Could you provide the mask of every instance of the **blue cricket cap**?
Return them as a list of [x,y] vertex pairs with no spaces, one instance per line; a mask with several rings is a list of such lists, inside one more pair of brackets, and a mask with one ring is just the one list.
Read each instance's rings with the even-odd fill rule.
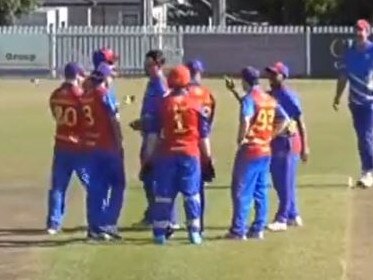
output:
[[246,82],[250,84],[254,84],[257,83],[260,77],[260,71],[257,69],[251,66],[248,66],[243,69],[242,69],[241,73],[242,77]]
[[283,75],[285,77],[283,78],[288,78],[290,73],[288,66],[287,66],[282,62],[276,62],[274,65],[266,67],[265,70],[272,73],[279,74]]
[[66,79],[76,79],[78,75],[85,77],[85,73],[84,68],[77,63],[73,62],[70,62],[66,64],[64,70],[64,75]]
[[189,61],[186,65],[191,73],[199,73],[197,72],[203,73],[205,69],[203,63],[199,60],[196,59],[194,60]]

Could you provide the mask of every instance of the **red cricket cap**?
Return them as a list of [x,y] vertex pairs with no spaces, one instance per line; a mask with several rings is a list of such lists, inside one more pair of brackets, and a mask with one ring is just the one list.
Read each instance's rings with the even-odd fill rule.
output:
[[107,48],[103,48],[102,50],[101,48],[101,51],[104,57],[106,62],[111,63],[113,63],[117,61],[119,57],[118,56],[112,49]]
[[356,23],[355,25],[356,27],[357,28],[361,30],[366,30],[370,31],[371,27],[371,26],[367,20],[363,19],[359,19]]
[[179,65],[172,69],[171,70],[168,76],[168,84],[170,88],[180,88],[185,87],[190,83],[191,79],[190,71],[187,67],[183,65]]
[[265,70],[269,72],[271,72],[277,74],[281,74],[286,78],[290,77],[289,76],[289,69],[284,63],[279,61],[280,62],[276,62],[274,65],[266,67]]

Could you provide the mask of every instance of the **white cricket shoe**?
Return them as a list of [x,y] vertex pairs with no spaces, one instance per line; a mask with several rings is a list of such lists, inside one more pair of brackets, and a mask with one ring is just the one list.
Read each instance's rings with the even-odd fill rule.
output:
[[289,225],[287,226],[302,227],[303,227],[304,223],[303,225],[303,221],[301,217],[300,216],[296,216],[295,219],[289,219],[287,224]]
[[180,230],[181,229],[181,225],[176,223],[177,224],[171,224],[170,227],[172,230]]
[[371,188],[373,185],[373,176],[372,172],[367,172],[363,173],[359,180],[357,182],[357,186],[364,188]]
[[269,228],[267,229],[273,232],[279,232],[286,231],[287,229],[287,223],[276,221],[275,222],[268,224],[267,228]]
[[47,231],[48,235],[52,235],[50,236],[57,235],[58,234],[58,230],[53,228],[48,228]]

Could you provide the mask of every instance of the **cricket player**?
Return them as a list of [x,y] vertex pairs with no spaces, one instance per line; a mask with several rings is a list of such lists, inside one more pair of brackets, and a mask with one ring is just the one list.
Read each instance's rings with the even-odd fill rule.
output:
[[[151,116],[153,112],[158,99],[163,98],[168,89],[167,82],[163,70],[164,65],[166,61],[163,52],[159,50],[151,50],[146,54],[145,59],[144,66],[146,74],[149,78],[149,81],[144,96],[141,111],[140,119],[135,121],[130,124],[133,129],[137,130],[141,130],[143,139],[140,154],[140,161],[144,162],[144,152],[146,148],[147,137],[149,133],[147,124],[149,116]],[[138,223],[134,224],[134,226],[142,226],[147,227],[151,226],[153,222],[151,209],[154,201],[154,181],[153,170],[147,170],[147,172],[140,174],[140,179],[143,183],[147,201],[147,207],[144,213],[143,219]],[[173,211],[171,228],[177,229],[180,227],[177,223],[177,218],[176,205]]]
[[[202,244],[200,229],[200,197],[199,193],[201,172],[200,165],[200,157],[202,152],[206,158],[211,158],[211,153],[209,136],[210,130],[210,110],[206,110],[193,95],[188,87],[190,82],[190,74],[187,67],[180,65],[171,70],[167,81],[172,91],[165,97],[159,100],[159,105],[154,113],[150,117],[150,132],[147,139],[143,169],[155,166],[155,201],[153,206],[154,216],[153,228],[154,242],[161,245],[165,244],[167,231],[172,217],[172,210],[175,198],[179,192],[183,193],[189,239],[192,244]],[[154,159],[154,151],[159,144],[156,157]],[[162,133],[162,139],[159,138]]]
[[[108,78],[111,80],[106,82],[106,86],[109,90],[105,97],[105,103],[109,108],[109,114],[114,115],[116,120],[113,124],[117,127],[116,131],[120,134],[120,138],[122,138],[120,127],[120,117],[119,104],[113,82],[113,78],[117,77],[116,63],[120,57],[110,48],[101,48],[93,53],[92,60],[95,72],[102,64],[106,64],[112,71],[111,76]],[[113,174],[105,202],[108,208],[107,209],[108,214],[111,218],[111,226],[109,226],[111,232],[116,233],[116,225],[119,218],[123,202],[124,191],[125,185],[123,184],[123,180],[118,180],[115,178],[125,178],[124,168],[117,169],[118,174]],[[119,150],[119,155],[124,159],[123,148]]]
[[[238,147],[234,166],[232,184],[233,215],[231,227],[225,238],[239,240],[246,240],[247,237],[260,239],[264,239],[264,229],[267,221],[268,211],[268,180],[271,156],[271,141],[274,136],[283,131],[288,124],[288,118],[281,106],[279,106],[275,99],[261,89],[259,85],[259,80],[260,72],[254,68],[249,66],[242,70],[242,84],[244,91],[248,93],[242,98],[241,106],[239,131],[237,139]],[[255,219],[247,232],[247,221],[250,216],[250,209],[255,200]],[[232,84],[230,90],[235,87]]]
[[[98,50],[97,50],[93,53],[92,60],[94,68],[94,70],[97,70],[101,63],[106,63],[112,69],[113,75],[114,76],[118,75],[117,74],[116,72],[116,68],[115,64],[119,57],[118,56],[112,49],[108,48],[102,48]],[[116,95],[115,88],[113,84],[111,84],[109,93],[108,98],[108,106],[110,106],[112,111],[115,111],[118,115],[119,117],[119,103]]]
[[368,39],[371,29],[370,25],[365,19],[361,19],[356,22],[355,28],[356,32],[356,38],[354,42],[345,52],[341,69],[337,84],[336,93],[333,104],[334,109],[338,110],[340,104],[340,100],[348,81],[349,85],[349,96],[348,100],[354,127],[356,133],[361,164],[361,176],[357,182],[357,185],[364,188],[368,188],[373,186],[373,98],[373,43]]
[[[203,63],[199,60],[192,60],[186,63],[191,75],[191,80],[190,87],[193,88],[192,91],[197,99],[199,99],[202,105],[210,110],[210,125],[212,125],[214,119],[215,111],[216,104],[215,99],[210,90],[206,87],[202,85],[202,76],[204,72],[204,68]],[[215,171],[212,163],[209,158],[205,158],[201,157],[201,178],[200,187],[201,209],[201,234],[204,230],[204,223],[205,201],[205,192],[204,190],[205,182],[212,182],[215,177]]]
[[64,71],[65,80],[52,94],[50,98],[50,108],[56,123],[55,141],[52,172],[51,188],[49,191],[49,197],[47,221],[47,232],[51,235],[57,234],[61,227],[65,209],[65,201],[66,191],[70,181],[72,173],[75,171],[82,182],[86,185],[88,184],[88,178],[85,167],[84,147],[81,140],[82,127],[84,118],[81,113],[80,99],[83,93],[83,91],[80,85],[85,77],[84,69],[76,63],[71,62],[66,65]]
[[[86,115],[85,124],[85,143],[89,152],[90,169],[88,168],[91,180],[88,190],[87,202],[88,214],[88,237],[94,239],[122,239],[116,228],[123,202],[123,195],[125,187],[125,180],[122,141],[122,136],[119,124],[115,114],[110,105],[108,96],[113,78],[112,68],[107,63],[101,63],[97,69],[91,74],[89,82],[82,97],[83,111]],[[105,203],[109,189],[112,189],[111,196],[109,203]]]
[[296,183],[299,159],[306,163],[309,155],[309,148],[305,122],[304,121],[300,101],[297,94],[286,85],[285,81],[289,76],[289,69],[283,62],[278,62],[273,65],[266,68],[266,70],[271,88],[271,95],[285,111],[291,120],[291,124],[285,132],[274,138],[271,145],[272,151],[272,156],[270,169],[271,171],[273,185],[278,195],[279,203],[277,212],[273,222],[268,225],[268,229],[275,232],[287,230],[288,225],[298,226],[302,226],[303,222],[298,210],[296,190]]

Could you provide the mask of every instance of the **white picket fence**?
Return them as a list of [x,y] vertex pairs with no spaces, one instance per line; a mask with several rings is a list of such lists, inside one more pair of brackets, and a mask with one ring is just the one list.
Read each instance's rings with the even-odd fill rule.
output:
[[[55,29],[51,28],[28,26],[14,26],[10,27],[0,27],[0,69],[29,69],[41,68],[49,71],[55,77],[65,64],[70,61],[78,61],[88,68],[92,68],[91,61],[91,56],[94,50],[103,47],[109,47],[115,50],[120,56],[118,64],[119,69],[126,73],[143,73],[143,59],[146,52],[150,49],[157,48],[163,50],[169,63],[174,65],[183,61],[183,36],[187,34],[223,34],[229,36],[235,34],[266,34],[270,35],[293,34],[305,34],[307,53],[310,57],[310,37],[312,33],[318,34],[341,33],[353,33],[353,27],[335,26],[314,27],[294,26],[230,26],[224,27],[202,26],[169,27],[165,28],[144,27],[140,26],[135,27],[113,26],[73,27]],[[306,73],[311,74],[309,65]],[[306,57],[309,64],[311,59]]]

